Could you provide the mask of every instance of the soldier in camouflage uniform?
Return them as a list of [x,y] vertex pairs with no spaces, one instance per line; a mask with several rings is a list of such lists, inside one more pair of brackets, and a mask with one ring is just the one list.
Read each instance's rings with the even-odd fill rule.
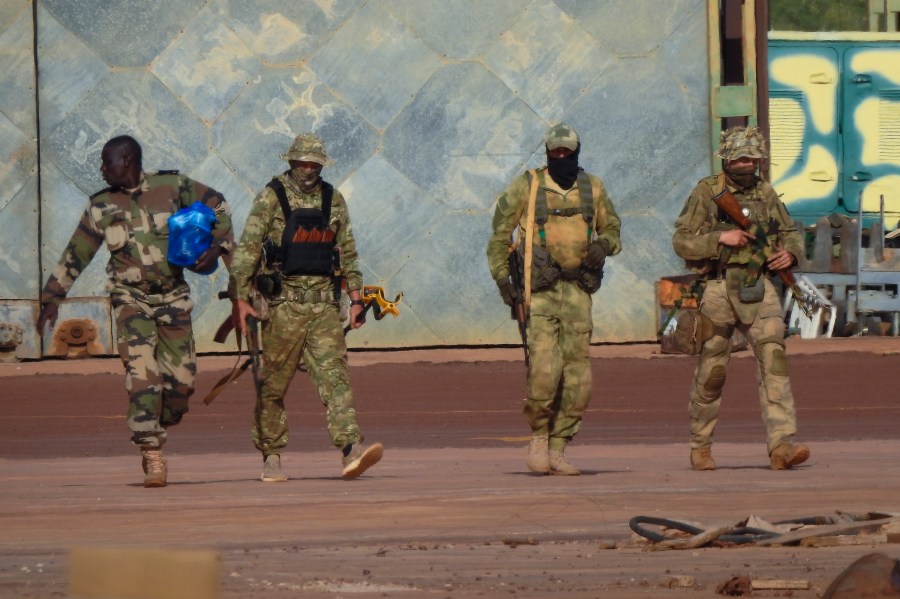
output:
[[[548,166],[521,174],[498,198],[492,224],[493,232],[487,246],[488,265],[504,302],[511,307],[522,290],[515,289],[511,280],[508,259],[512,250],[524,255],[525,231],[532,230],[531,298],[527,305],[527,348],[530,355],[524,411],[532,432],[526,464],[531,471],[542,474],[577,475],[581,472],[565,458],[565,448],[579,430],[590,398],[591,376],[589,345],[593,328],[591,295],[599,288],[605,257],[620,253],[620,221],[600,179],[583,171],[578,165],[580,142],[576,131],[568,125],[561,124],[551,128],[544,137]],[[532,185],[536,185],[534,220],[529,224],[529,205]]]
[[779,250],[765,260],[765,268],[773,272],[792,268],[805,253],[803,238],[773,188],[755,174],[761,159],[766,157],[764,137],[755,127],[737,127],[723,132],[718,154],[723,160],[724,173],[702,179],[693,190],[676,222],[673,244],[676,253],[687,261],[688,265],[705,276],[700,310],[714,325],[713,336],[703,344],[693,381],[689,400],[691,464],[695,470],[713,470],[716,466],[711,450],[732,343],[730,338],[736,327],[748,338],[758,362],[759,396],[763,419],[767,432],[767,446],[772,470],[788,469],[808,459],[810,452],[806,446],[792,443],[797,430],[794,402],[790,386],[784,339],[785,328],[779,295],[768,277],[759,275],[761,258],[748,243],[755,237],[730,222],[714,203],[713,198],[727,187],[737,199],[745,216],[757,223],[777,223],[769,239]]
[[107,286],[115,319],[118,350],[125,367],[129,405],[127,423],[132,432],[132,442],[141,448],[145,488],[166,486],[167,465],[161,450],[167,438],[167,428],[179,423],[188,409],[188,400],[194,389],[196,362],[191,320],[192,301],[182,268],[167,262],[169,236],[168,219],[178,210],[199,201],[211,208],[216,216],[212,244],[199,258],[192,270],[205,273],[215,266],[221,255],[227,264],[233,245],[230,209],[221,193],[174,171],[142,172],[142,148],[131,136],[120,136],[109,140],[102,149],[100,170],[109,187],[94,194],[57,266],[41,293],[42,309],[37,321],[38,331],[42,333],[46,324],[55,322],[60,304],[104,242],[110,252]]
[[[252,289],[257,286],[268,295],[269,316],[262,324],[263,357],[258,395],[251,432],[252,441],[263,457],[262,482],[279,482],[287,480],[279,455],[288,442],[288,426],[284,403],[285,394],[301,360],[305,363],[326,409],[327,427],[333,444],[342,451],[342,477],[354,479],[381,459],[384,449],[379,443],[364,449],[349,379],[347,351],[342,325],[333,264],[330,255],[339,250],[340,262],[350,300],[350,323],[354,329],[362,325],[356,320],[363,310],[360,292],[362,281],[357,252],[346,203],[342,195],[319,176],[323,167],[329,163],[323,141],[313,134],[303,134],[296,137],[288,152],[281,155],[291,168],[275,178],[255,198],[233,261],[230,290],[234,299],[234,325],[245,335],[247,316],[259,316],[250,301]],[[297,214],[322,219],[320,228],[298,229],[294,239],[283,239],[285,229]],[[327,253],[325,265],[304,247],[324,243]],[[303,257],[295,267],[288,268],[285,248],[288,244]],[[264,274],[266,284],[260,284],[259,274]],[[266,251],[264,247],[279,249]]]

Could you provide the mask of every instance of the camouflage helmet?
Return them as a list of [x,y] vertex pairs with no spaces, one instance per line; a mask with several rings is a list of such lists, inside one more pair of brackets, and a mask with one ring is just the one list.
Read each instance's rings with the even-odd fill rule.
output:
[[544,141],[548,150],[553,150],[561,147],[565,147],[573,152],[577,150],[580,142],[577,132],[569,124],[561,123],[550,128],[545,135]]
[[761,159],[767,157],[765,139],[759,128],[738,126],[722,132],[720,136],[720,144],[717,152],[717,156],[727,161],[731,161],[743,157]]
[[281,155],[281,158],[286,161],[302,161],[315,162],[324,166],[331,164],[331,160],[327,158],[324,142],[321,138],[311,133],[305,133],[297,136],[294,140],[289,150]]

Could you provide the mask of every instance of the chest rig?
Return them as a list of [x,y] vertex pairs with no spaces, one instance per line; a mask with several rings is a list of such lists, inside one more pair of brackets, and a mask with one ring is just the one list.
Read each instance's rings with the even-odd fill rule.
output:
[[273,241],[266,249],[267,258],[270,264],[276,264],[283,275],[332,275],[334,271],[335,234],[329,227],[333,193],[333,186],[323,180],[321,184],[322,208],[300,208],[292,210],[288,201],[284,185],[276,177],[266,185],[276,193],[285,221],[285,226],[282,234],[280,246],[275,246]]
[[586,237],[590,240],[593,232],[592,225],[595,215],[592,185],[589,177],[583,170],[579,170],[576,181],[580,203],[577,207],[560,208],[550,209],[548,205],[546,189],[542,186],[538,187],[535,203],[535,213],[534,222],[537,227],[541,245],[546,248],[546,237],[545,226],[550,216],[571,217],[580,213],[587,225]]

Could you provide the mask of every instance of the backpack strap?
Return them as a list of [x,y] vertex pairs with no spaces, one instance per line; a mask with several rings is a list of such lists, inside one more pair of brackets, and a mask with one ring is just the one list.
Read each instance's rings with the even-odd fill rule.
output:
[[[286,222],[292,211],[288,200],[284,186],[279,179],[274,178],[266,185],[275,192],[282,210]],[[332,204],[334,187],[323,179],[322,184],[322,210],[324,217],[326,223],[330,222],[330,216]]]

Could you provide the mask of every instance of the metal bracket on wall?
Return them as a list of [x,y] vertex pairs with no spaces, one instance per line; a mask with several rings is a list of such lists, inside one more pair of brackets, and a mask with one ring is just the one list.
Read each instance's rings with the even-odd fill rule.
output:
[[50,356],[73,358],[80,358],[88,356],[104,355],[104,348],[98,337],[98,326],[88,319],[69,319],[61,323],[54,332],[50,348],[46,354]]

